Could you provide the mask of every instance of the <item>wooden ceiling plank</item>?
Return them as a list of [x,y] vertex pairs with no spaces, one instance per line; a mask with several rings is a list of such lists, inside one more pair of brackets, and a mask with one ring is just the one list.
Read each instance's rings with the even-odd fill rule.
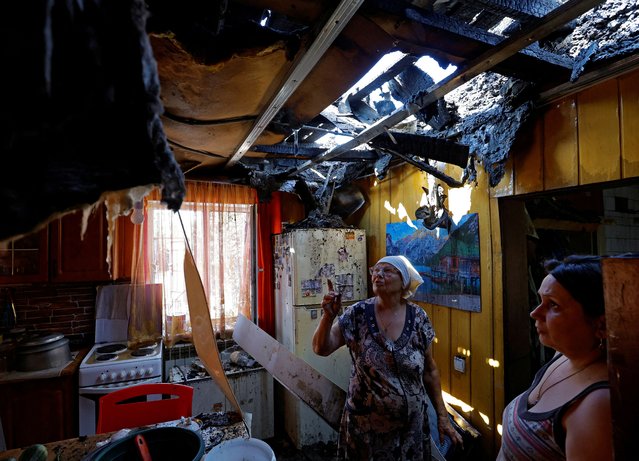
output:
[[[410,19],[418,22],[423,25],[428,27],[447,31],[465,39],[472,40],[486,46],[486,49],[492,48],[500,43],[505,39],[501,36],[476,27],[474,27],[456,19],[439,14],[433,13],[428,13],[422,10],[413,8],[406,11],[406,16]],[[564,69],[572,69],[572,60],[568,58],[541,49],[532,42],[530,42],[528,47],[520,49],[518,53]]]
[[232,167],[250,148],[291,95],[304,80],[308,74],[359,8],[365,0],[342,0],[308,49],[293,66],[283,84],[261,113],[250,132],[239,145],[227,163],[226,168]]
[[442,97],[481,73],[492,69],[495,65],[511,56],[529,44],[543,38],[562,25],[600,4],[603,0],[570,0],[525,28],[518,34],[501,42],[492,49],[482,54],[475,59],[460,67],[457,72],[451,75],[432,87],[429,91],[417,98],[414,103],[409,104],[366,129],[355,138],[327,151],[322,155],[306,162],[294,170],[285,173],[286,176],[302,172],[319,162],[329,160],[374,138],[418,111],[422,108]]
[[547,14],[556,6],[556,2],[552,0],[529,0],[525,1],[517,0],[463,0],[464,3],[477,5],[489,9],[495,13],[500,13],[508,17],[526,22],[532,19],[541,17]]

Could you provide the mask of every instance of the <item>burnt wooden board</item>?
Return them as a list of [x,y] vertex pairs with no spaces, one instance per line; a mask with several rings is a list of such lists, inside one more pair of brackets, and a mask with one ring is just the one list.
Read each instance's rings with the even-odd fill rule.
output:
[[272,374],[274,378],[305,403],[312,409],[334,429],[338,431],[346,394],[343,390],[304,361],[293,354],[284,346],[242,315],[239,315],[233,334],[233,338],[239,346],[247,352],[268,371]]

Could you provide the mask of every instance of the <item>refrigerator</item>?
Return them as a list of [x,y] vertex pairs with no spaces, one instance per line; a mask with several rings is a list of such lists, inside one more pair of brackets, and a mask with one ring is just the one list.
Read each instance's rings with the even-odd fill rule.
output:
[[[312,337],[322,315],[321,300],[328,291],[327,280],[331,279],[334,289],[342,294],[343,308],[367,297],[367,279],[366,238],[364,230],[347,228],[295,229],[274,236],[275,312],[275,323],[276,339],[297,356],[305,361],[341,388],[347,390],[351,364],[350,354],[345,345],[327,357],[317,356],[312,349]],[[338,434],[304,403],[286,389],[280,393],[283,404],[284,429],[298,449],[320,442],[336,442]]]

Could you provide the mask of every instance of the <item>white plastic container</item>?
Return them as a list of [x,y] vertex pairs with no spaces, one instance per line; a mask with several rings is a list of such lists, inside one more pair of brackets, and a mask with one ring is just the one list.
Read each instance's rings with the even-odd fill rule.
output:
[[205,457],[204,461],[276,461],[275,454],[269,445],[261,440],[254,438],[245,439],[243,438],[237,438],[220,443],[220,444],[212,448]]

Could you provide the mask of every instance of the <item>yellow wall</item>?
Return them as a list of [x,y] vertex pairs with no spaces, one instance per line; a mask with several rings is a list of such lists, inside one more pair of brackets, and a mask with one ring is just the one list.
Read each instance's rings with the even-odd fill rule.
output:
[[495,197],[517,195],[639,177],[639,71],[635,70],[591,87],[579,93],[561,99],[543,108],[534,118],[531,124],[518,135],[518,143],[514,146],[506,176],[491,193]]
[[[465,187],[471,198],[468,213],[479,213],[481,272],[481,313],[474,313],[422,303],[433,322],[437,336],[434,353],[441,374],[443,390],[471,407],[470,412],[455,406],[482,434],[482,459],[494,459],[501,443],[497,430],[504,406],[503,339],[502,255],[498,206],[498,197],[503,197],[630,178],[639,177],[639,70],[599,84],[572,96],[566,97],[544,108],[534,115],[532,122],[520,135],[508,162],[506,176],[496,188],[490,190],[484,170],[479,166],[477,185]],[[367,207],[358,226],[366,229],[368,237],[368,260],[371,265],[385,253],[385,227],[387,223],[414,218],[423,193],[421,186],[428,187],[428,175],[411,166],[406,165],[392,170],[382,182],[372,178],[361,184],[368,196]],[[465,375],[454,371],[452,365],[453,356],[463,350],[470,351]],[[455,208],[456,191],[447,190],[449,208]],[[456,178],[460,178],[460,170],[450,166],[446,173]],[[403,205],[409,218],[401,216],[399,210]],[[498,367],[488,365],[488,359],[497,360]]]
[[[470,198],[468,213],[478,213],[480,229],[481,285],[481,313],[473,313],[429,304],[421,303],[432,320],[437,335],[434,347],[434,354],[442,379],[442,389],[474,409],[465,412],[463,406],[452,405],[482,433],[483,453],[492,454],[485,459],[494,459],[494,447],[496,430],[495,421],[501,418],[503,396],[500,370],[489,365],[490,358],[501,362],[501,316],[496,315],[501,312],[500,298],[494,299],[494,288],[500,289],[500,282],[493,280],[495,271],[494,256],[500,254],[499,239],[493,237],[492,228],[497,225],[496,199],[489,199],[487,176],[483,171],[479,173],[478,185],[447,193],[466,195]],[[391,170],[383,182],[372,178],[365,184],[361,184],[368,194],[368,206],[358,226],[367,230],[368,260],[371,265],[385,254],[386,223],[415,220],[415,211],[419,206],[424,193],[422,186],[429,188],[428,175],[409,165]],[[453,356],[467,354],[467,370],[464,374],[455,371],[452,366]],[[447,172],[458,179],[461,175],[461,169],[453,167]]]

